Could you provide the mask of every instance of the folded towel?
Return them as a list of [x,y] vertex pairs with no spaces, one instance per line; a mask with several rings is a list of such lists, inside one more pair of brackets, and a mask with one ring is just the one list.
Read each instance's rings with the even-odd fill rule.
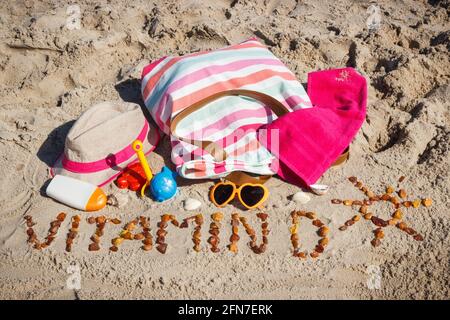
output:
[[[279,159],[277,174],[283,179],[293,184],[302,186],[314,184],[348,146],[362,125],[366,116],[367,86],[365,78],[352,68],[344,68],[313,72],[308,74],[308,94],[314,108],[300,109],[280,117],[271,123],[260,128],[259,141]],[[279,129],[279,135],[268,134],[270,130]],[[278,141],[271,141],[271,136],[278,136]]]

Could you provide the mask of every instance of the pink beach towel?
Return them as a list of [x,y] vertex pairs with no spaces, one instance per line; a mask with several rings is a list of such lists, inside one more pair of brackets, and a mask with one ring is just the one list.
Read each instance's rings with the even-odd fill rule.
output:
[[279,149],[274,146],[275,141],[270,141],[270,137],[263,137],[268,130],[261,130],[260,141],[272,152],[279,150],[275,155],[280,161],[277,173],[280,177],[289,182],[301,186],[309,186],[315,183],[349,145],[363,123],[366,115],[367,87],[365,78],[352,68],[345,68],[313,72],[308,74],[308,94],[314,107],[306,109],[300,109],[285,115],[262,128],[279,130]]

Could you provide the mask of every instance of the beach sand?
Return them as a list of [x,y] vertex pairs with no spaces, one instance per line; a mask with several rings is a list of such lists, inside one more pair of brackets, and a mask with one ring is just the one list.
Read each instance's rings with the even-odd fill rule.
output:
[[[256,1],[238,0],[200,1],[193,0],[171,1],[72,1],[80,7],[80,30],[67,28],[68,6],[59,1],[5,1],[0,11],[0,298],[7,299],[218,299],[450,299],[449,260],[450,237],[449,186],[450,35],[448,1],[376,1],[381,17],[379,28],[368,32],[367,20],[374,21],[367,1],[340,0],[336,1]],[[171,201],[157,203],[128,192],[129,203],[123,208],[109,207],[98,213],[90,214],[71,209],[46,197],[44,191],[49,179],[49,167],[63,151],[65,136],[76,118],[90,106],[101,101],[120,99],[142,104],[139,79],[142,67],[156,58],[219,48],[242,41],[256,36],[305,83],[309,72],[322,69],[352,66],[368,78],[369,90],[367,119],[351,146],[351,157],[345,165],[330,170],[319,180],[332,188],[324,197],[311,194],[311,201],[304,205],[293,202],[290,197],[300,189],[273,177],[267,184],[271,193],[266,205],[270,232],[267,252],[257,255],[247,246],[248,238],[241,227],[239,251],[236,255],[227,250],[231,213],[238,212],[254,226],[260,240],[260,227],[254,211],[247,212],[232,204],[220,210],[225,216],[221,232],[220,254],[211,253],[207,243],[210,215],[218,210],[208,201],[208,191],[214,182],[182,181],[178,196]],[[408,199],[431,197],[433,206],[403,209],[405,222],[424,236],[424,242],[417,241],[395,227],[385,228],[385,237],[379,247],[372,247],[374,225],[363,219],[343,232],[338,227],[357,213],[353,208],[331,204],[330,199],[363,199],[364,195],[346,179],[355,175],[376,193],[383,193],[387,184],[396,187],[400,176],[407,177],[400,186],[408,192]],[[107,250],[125,223],[140,215],[149,216],[154,234],[161,214],[172,213],[180,220],[198,212],[204,216],[202,252],[194,253],[191,237],[192,229],[168,228],[168,251],[164,256],[154,249],[148,252],[141,250],[139,241],[126,241],[116,253]],[[290,214],[292,210],[314,211],[330,229],[330,243],[319,258],[302,260],[293,257],[289,238]],[[52,246],[38,252],[28,244],[23,216],[30,215],[37,224],[34,228],[41,239],[46,235],[50,223],[61,210],[68,214]],[[101,214],[122,219],[122,225],[107,224],[99,252],[88,252],[88,246],[95,227],[86,223],[84,218]],[[171,163],[168,140],[166,136],[153,154],[148,157],[154,172]],[[302,249],[311,251],[318,238],[309,222],[302,219],[299,233]],[[83,218],[71,253],[65,252],[65,242],[71,217],[79,213]],[[67,285],[71,262],[80,269],[81,285],[79,289]],[[379,203],[369,209],[377,216],[387,219],[394,210],[385,203]],[[185,212],[182,202],[189,197],[199,199],[203,205],[197,212]],[[119,192],[113,184],[104,191]],[[76,24],[77,10],[72,13]]]

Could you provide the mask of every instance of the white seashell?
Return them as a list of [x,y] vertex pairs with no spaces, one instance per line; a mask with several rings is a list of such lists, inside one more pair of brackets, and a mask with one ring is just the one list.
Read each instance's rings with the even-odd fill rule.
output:
[[307,193],[300,191],[293,195],[292,200],[296,202],[301,204],[305,204],[309,202],[311,198],[310,197]]
[[326,194],[329,190],[329,186],[325,185],[317,184],[313,184],[315,185],[310,185],[310,187],[311,191],[317,195],[322,195]]
[[189,198],[184,201],[184,209],[188,211],[190,211],[198,209],[201,205],[202,203],[198,200],[193,198]]
[[113,206],[120,208],[124,206],[128,203],[129,199],[128,195],[120,192],[118,192],[108,195],[108,197],[107,204]]

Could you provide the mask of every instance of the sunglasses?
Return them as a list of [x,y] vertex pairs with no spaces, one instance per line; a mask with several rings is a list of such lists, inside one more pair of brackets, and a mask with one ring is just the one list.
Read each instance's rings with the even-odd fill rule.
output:
[[236,194],[238,195],[238,198],[242,205],[248,209],[252,209],[257,207],[267,200],[269,193],[268,189],[261,184],[246,183],[238,187],[234,183],[230,182],[219,182],[211,189],[210,196],[211,201],[218,207],[224,207],[231,201],[235,198]]

